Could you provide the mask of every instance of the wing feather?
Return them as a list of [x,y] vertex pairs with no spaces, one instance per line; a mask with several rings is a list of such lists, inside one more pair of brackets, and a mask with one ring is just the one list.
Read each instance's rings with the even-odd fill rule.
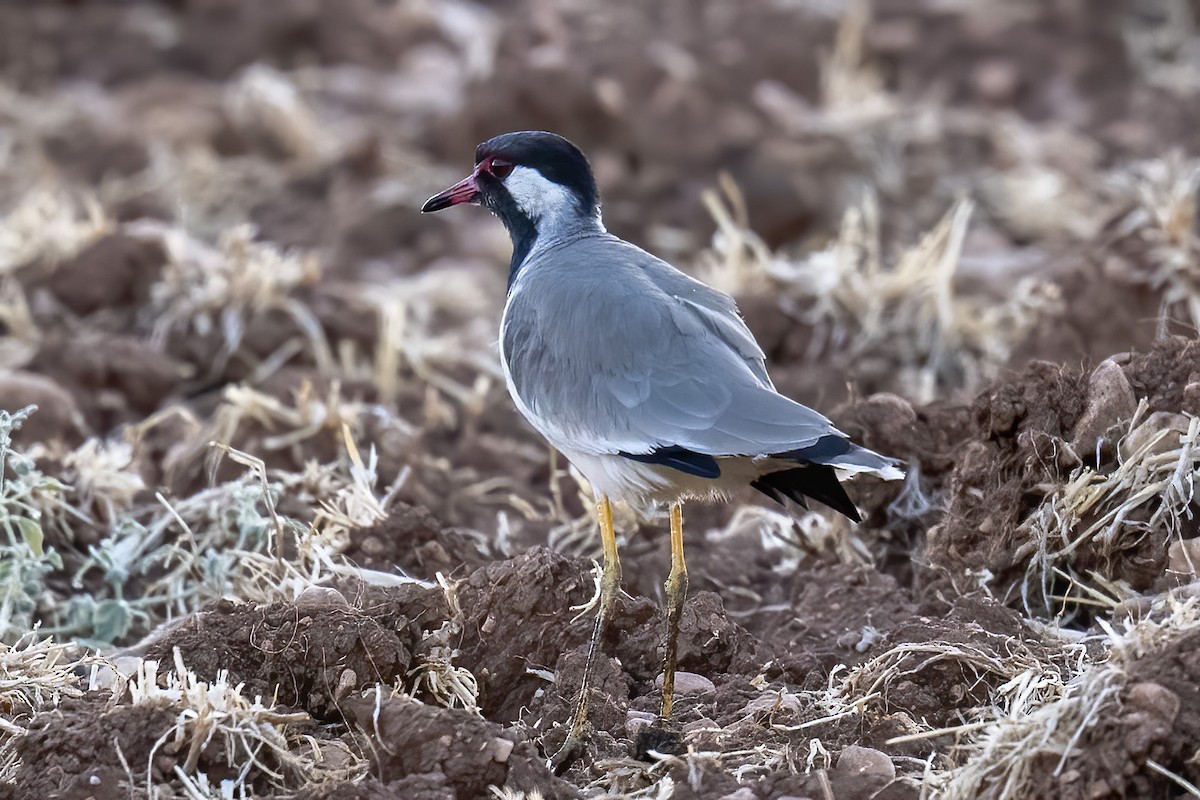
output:
[[777,393],[766,371],[764,354],[739,315],[733,299],[687,276],[660,260],[613,237],[595,237],[553,250],[553,259],[535,259],[524,267],[513,286],[502,326],[501,344],[511,387],[521,411],[557,448],[581,452],[645,454],[661,448],[677,447],[712,456],[763,455],[802,449],[829,435],[842,436],[824,416]]

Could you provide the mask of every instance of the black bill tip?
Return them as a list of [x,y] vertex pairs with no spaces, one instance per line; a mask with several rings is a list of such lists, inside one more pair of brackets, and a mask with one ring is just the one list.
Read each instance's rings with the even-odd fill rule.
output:
[[428,198],[420,209],[421,213],[430,213],[442,210],[451,206],[452,204],[449,199],[445,196],[445,192]]
[[459,204],[476,202],[481,194],[474,173],[444,191],[429,198],[421,208],[421,213],[432,213]]

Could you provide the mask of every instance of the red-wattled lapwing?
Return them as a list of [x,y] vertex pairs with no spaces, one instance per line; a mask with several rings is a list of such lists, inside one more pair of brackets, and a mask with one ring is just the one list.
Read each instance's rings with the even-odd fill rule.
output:
[[620,568],[609,499],[669,505],[672,561],[665,588],[668,607],[661,717],[671,718],[679,622],[687,585],[681,510],[683,500],[717,498],[748,484],[778,501],[816,499],[857,522],[861,517],[839,483],[839,475],[870,474],[889,480],[903,477],[895,461],[854,444],[821,414],[776,392],[766,369],[764,353],[742,320],[733,299],[604,229],[597,188],[588,162],[579,149],[563,137],[547,132],[516,132],[498,136],[478,146],[471,175],[426,202],[421,211],[432,212],[465,202],[484,205],[500,218],[512,238],[513,252],[500,335],[501,358],[509,391],[521,414],[586,477],[595,495],[604,556],[599,605],[584,676],[568,738],[553,760],[558,773],[566,768],[584,741],[591,671],[619,589]]

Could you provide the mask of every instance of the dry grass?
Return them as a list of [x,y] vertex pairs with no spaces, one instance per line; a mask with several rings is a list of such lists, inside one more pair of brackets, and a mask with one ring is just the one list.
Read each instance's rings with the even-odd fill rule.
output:
[[19,764],[15,746],[19,738],[27,732],[26,724],[41,710],[56,707],[62,698],[83,696],[84,691],[78,684],[76,671],[90,663],[76,659],[77,647],[70,643],[55,643],[51,637],[40,637],[34,631],[24,636],[13,645],[0,644],[0,750],[0,782],[11,781]]
[[959,745],[958,764],[950,769],[931,771],[926,777],[926,789],[943,800],[1017,800],[1045,787],[1044,765],[1047,756],[1058,758],[1052,775],[1061,775],[1083,737],[1119,709],[1119,694],[1135,680],[1125,669],[1133,661],[1168,649],[1181,637],[1200,628],[1200,612],[1195,598],[1181,602],[1167,594],[1155,602],[1159,613],[1147,619],[1117,627],[1104,624],[1107,645],[1098,656],[1089,656],[1083,647],[1065,674],[1024,672],[1002,687],[991,719],[975,729]]
[[1200,328],[1200,235],[1196,230],[1198,194],[1200,187],[1200,161],[1175,152],[1163,158],[1129,164],[1114,173],[1111,180],[1118,193],[1131,208],[1117,221],[1111,234],[1113,240],[1132,252],[1133,257],[1127,267],[1129,280],[1148,284],[1161,293],[1166,313],[1183,310],[1195,330]]
[[746,505],[738,508],[728,522],[721,528],[707,532],[706,537],[712,543],[757,534],[762,551],[770,554],[775,571],[781,575],[794,573],[803,565],[831,561],[847,564],[865,565],[873,562],[872,552],[859,531],[842,517],[809,511],[798,516],[762,506]]
[[[1130,589],[1103,578],[1120,573],[1119,566],[1149,536],[1166,544],[1181,539],[1183,526],[1191,518],[1200,461],[1200,419],[1191,417],[1186,432],[1157,428],[1153,420],[1147,420],[1146,404],[1143,400],[1122,439],[1118,467],[1104,474],[1088,466],[1079,466],[1062,486],[1056,487],[1019,527],[1020,545],[1015,556],[1027,566],[1021,596],[1028,613],[1063,613],[1079,602],[1111,607],[1134,594]],[[1050,584],[1063,576],[1082,591],[1079,597],[1054,599]],[[1085,573],[1074,567],[1075,558],[1082,547],[1095,551],[1100,562]]]
[[299,88],[290,76],[266,64],[253,64],[242,72],[224,91],[223,104],[231,123],[239,133],[284,156],[303,162],[315,163],[328,159],[335,147],[327,131],[322,128]]
[[1023,676],[1057,671],[1052,663],[1044,663],[1038,654],[1022,643],[1011,640],[1003,652],[991,642],[987,645],[968,643],[936,642],[901,643],[856,667],[843,682],[841,693],[848,698],[885,697],[894,684],[915,678],[923,671],[936,665],[949,664],[963,675],[964,683],[973,687],[985,685],[984,681],[1003,681],[1005,686]]
[[745,784],[766,774],[809,775],[829,786],[824,771],[831,767],[832,757],[819,738],[837,729],[839,721],[865,714],[881,695],[852,696],[843,689],[842,666],[833,670],[824,689],[801,692],[784,685],[771,683],[761,674],[750,682],[758,691],[724,725],[692,726],[684,735],[684,752],[678,755],[652,753],[652,762],[627,758],[602,760],[595,765],[590,789],[630,798],[670,798],[679,782],[685,781],[692,792],[700,795],[706,788],[706,774],[721,770]]
[[[106,643],[162,620],[187,613],[218,597],[233,595],[261,603],[292,596],[341,574],[391,586],[410,578],[356,569],[338,556],[350,529],[383,519],[400,482],[379,494],[374,451],[363,459],[345,427],[346,469],[333,466],[309,475],[270,475],[262,461],[229,447],[223,454],[250,469],[247,475],[170,504],[160,496],[153,512],[130,505],[140,487],[129,468],[131,448],[123,443],[89,440],[63,460],[77,481],[72,487],[45,479],[30,458],[11,450],[9,436],[33,412],[30,408],[12,415],[0,411],[0,519],[6,532],[2,617],[7,638],[19,637],[16,646],[0,645],[0,705],[6,713],[0,725],[0,779],[11,779],[19,767],[15,747],[33,713],[57,704],[60,697],[81,697],[79,670],[97,661],[78,661],[78,643],[62,644],[27,634],[35,612],[60,636]],[[146,785],[150,785],[155,756],[165,749],[179,758],[172,784],[190,798],[242,796],[252,779],[283,787],[362,778],[366,763],[348,750],[324,765],[323,750],[338,746],[295,731],[296,724],[312,722],[306,713],[274,710],[260,698],[248,698],[221,673],[214,682],[201,681],[183,665],[177,650],[174,670],[161,675],[155,662],[141,662],[131,678],[114,683],[114,703],[167,708],[176,712],[176,724],[161,735],[144,768]],[[90,549],[80,574],[98,573],[112,590],[106,598],[79,591],[60,609],[39,605],[47,592],[40,582],[60,562],[52,551],[42,551],[42,525],[54,504],[93,509],[110,525],[110,535]],[[433,650],[415,686],[427,686],[442,701],[475,707],[474,677]],[[284,487],[318,493],[307,504],[320,508],[307,526],[277,514],[275,500]],[[234,775],[214,783],[197,765],[219,756]],[[293,536],[297,555],[286,561],[273,554],[271,536]]]
[[144,480],[136,468],[133,446],[129,442],[89,438],[81,446],[70,452],[63,459],[63,478],[71,485],[73,506],[78,509],[86,509],[106,524],[116,523],[121,516],[132,509],[139,494],[146,489]]
[[[374,312],[380,321],[380,334],[372,360],[365,371],[379,390],[382,402],[392,404],[400,394],[401,383],[410,376],[438,390],[470,415],[482,412],[492,388],[501,378],[498,356],[491,343],[495,340],[492,300],[483,290],[477,275],[471,271],[456,269],[439,271],[396,280],[386,288],[370,287],[354,298],[356,303]],[[463,321],[449,329],[439,322],[447,316]]]
[[1003,300],[956,294],[953,280],[974,205],[968,200],[959,201],[922,239],[888,267],[883,259],[878,206],[871,194],[845,214],[837,240],[823,250],[796,257],[771,252],[748,227],[741,195],[730,181],[723,182],[724,197],[709,191],[704,199],[717,224],[712,251],[702,260],[700,270],[705,279],[736,293],[764,284],[782,293],[799,319],[819,330],[821,339],[855,363],[855,371],[872,380],[888,373],[885,384],[922,403],[956,389],[974,390],[993,377],[1043,314],[1054,313],[1060,302],[1060,291],[1054,284],[1033,278],[1021,278]]
[[16,207],[9,210],[0,222],[0,277],[10,274],[18,267],[40,262],[43,269],[50,269],[84,249],[90,243],[115,229],[115,225],[95,197],[85,194],[74,194],[64,189],[41,187],[27,192]]
[[[208,781],[197,769],[203,756],[214,751],[224,754],[226,767],[234,771],[234,777],[222,781],[221,792],[245,791],[246,783],[253,773],[279,787],[316,782],[320,779],[351,779],[365,775],[367,768],[365,761],[353,757],[333,775],[322,775],[315,758],[315,741],[294,732],[294,726],[311,721],[305,712],[278,712],[260,698],[249,698],[243,695],[240,686],[231,685],[223,671],[211,682],[201,681],[185,665],[176,648],[173,668],[159,681],[157,661],[143,661],[126,686],[129,704],[169,709],[176,713],[175,725],[161,735],[149,755],[145,767],[146,785],[151,787],[155,758],[160,749],[167,747],[180,758],[175,770],[184,783],[202,786]],[[297,747],[304,740],[310,747]]]
[[[331,372],[332,354],[321,327],[310,309],[290,296],[297,288],[314,284],[320,277],[320,262],[315,254],[284,252],[272,244],[255,241],[253,227],[242,225],[225,231],[214,248],[176,228],[163,228],[147,223],[135,228],[140,235],[160,238],[168,257],[160,281],[151,287],[149,306],[144,310],[151,333],[151,342],[162,348],[170,336],[214,338],[221,342],[209,374],[219,375],[232,355],[238,351],[251,321],[278,311],[292,319],[305,340],[322,373]],[[293,345],[286,343],[280,347],[294,353]]]
[[467,669],[453,664],[453,660],[459,653],[452,643],[460,638],[463,627],[463,616],[454,586],[439,573],[437,577],[449,610],[449,618],[436,630],[425,636],[423,652],[416,667],[410,671],[412,682],[411,695],[425,691],[440,704],[448,708],[459,707],[482,716],[479,704],[479,691],[477,678]]
[[[0,411],[0,453],[15,476],[5,479],[0,469],[0,526],[7,539],[0,545],[6,556],[0,569],[0,630],[7,641],[26,633],[36,615],[50,632],[103,646],[229,595],[260,601],[295,597],[308,586],[325,584],[337,576],[351,576],[382,585],[397,585],[413,579],[356,568],[341,557],[351,530],[381,521],[407,473],[382,493],[377,489],[377,459],[373,448],[365,459],[359,454],[347,425],[341,431],[347,454],[343,463],[311,466],[304,472],[269,471],[261,460],[227,446],[216,449],[249,469],[243,476],[170,502],[160,495],[147,507],[134,502],[144,488],[131,460],[131,448],[126,443],[91,439],[64,457],[64,474],[72,478],[70,485],[41,473],[32,459],[7,447],[8,433],[32,413],[29,409],[12,416]],[[63,567],[60,554],[43,546],[48,530],[58,541],[69,541],[73,527],[83,523],[108,531],[98,544],[89,545],[75,575],[75,592],[66,603],[57,602],[42,583],[49,573]],[[314,515],[306,521],[284,516],[275,511],[281,492],[293,493]],[[297,553],[290,561],[279,557],[279,547],[286,536]],[[106,592],[83,592],[84,578],[96,579]]]

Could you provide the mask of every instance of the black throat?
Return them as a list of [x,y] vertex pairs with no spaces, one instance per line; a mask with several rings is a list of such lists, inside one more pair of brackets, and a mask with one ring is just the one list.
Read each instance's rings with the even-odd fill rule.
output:
[[483,192],[484,203],[500,220],[509,232],[513,247],[508,283],[508,290],[510,291],[523,264],[538,236],[537,227],[531,218],[523,211],[505,190]]

